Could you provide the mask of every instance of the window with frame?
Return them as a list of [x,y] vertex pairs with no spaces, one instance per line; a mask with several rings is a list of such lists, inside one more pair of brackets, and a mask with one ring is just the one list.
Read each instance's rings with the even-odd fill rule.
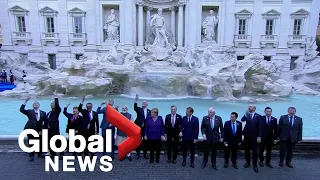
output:
[[82,17],[74,17],[74,32],[77,33],[82,33]]
[[266,22],[266,30],[265,35],[273,35],[274,21],[273,19],[267,19]]
[[47,32],[50,33],[54,33],[55,32],[54,27],[54,18],[52,17],[46,17]]
[[239,19],[239,29],[238,34],[241,35],[245,35],[246,33],[246,19]]
[[293,35],[301,35],[302,20],[303,19],[296,19],[294,20]]
[[17,22],[18,28],[18,32],[26,32],[26,28],[25,17],[23,16],[17,16]]

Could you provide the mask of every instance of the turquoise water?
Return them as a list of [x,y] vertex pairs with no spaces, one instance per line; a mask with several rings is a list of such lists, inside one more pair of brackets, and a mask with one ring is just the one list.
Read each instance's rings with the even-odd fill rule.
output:
[[[289,106],[294,106],[297,110],[297,115],[303,118],[304,125],[303,128],[303,137],[320,137],[319,133],[320,131],[320,97],[304,96],[298,95],[282,101],[274,101],[258,103],[256,104],[258,113],[263,114],[263,111],[266,106],[273,108],[273,115],[277,118],[286,113]],[[189,105],[195,109],[194,115],[199,118],[201,124],[202,117],[207,114],[208,108],[212,106],[216,109],[216,114],[222,117],[223,121],[229,120],[229,114],[233,111],[238,112],[239,116],[243,116],[249,103],[239,102],[217,102],[210,99],[203,99],[189,98],[185,99],[176,99],[152,100],[148,100],[149,108],[157,107],[159,110],[159,115],[164,116],[170,112],[170,106],[175,104],[178,108],[178,113],[185,116],[185,110]],[[1,111],[0,118],[0,135],[18,135],[22,131],[27,119],[23,114],[19,112],[19,109],[24,100],[12,99],[0,99],[0,106]],[[133,105],[134,99],[121,96],[114,96],[115,105],[119,105],[120,109],[124,106],[129,107],[129,112],[136,116],[135,112],[133,110]],[[70,102],[71,104],[68,110],[71,114],[72,110],[72,107],[79,105],[81,98],[72,98],[68,99],[60,99],[60,104],[62,108]],[[50,109],[50,104],[53,99],[51,98],[37,99],[40,104],[40,109],[48,112]],[[107,101],[108,98],[98,98],[86,99],[86,102],[92,102],[94,111],[102,101]],[[67,119],[62,113],[60,119],[60,130],[63,135],[66,135],[65,130]],[[27,104],[26,108],[32,108],[33,98]],[[100,123],[103,116],[100,116]]]

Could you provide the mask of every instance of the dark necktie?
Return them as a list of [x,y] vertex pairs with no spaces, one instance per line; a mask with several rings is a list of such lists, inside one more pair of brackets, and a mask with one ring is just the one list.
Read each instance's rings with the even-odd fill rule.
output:
[[253,114],[250,114],[251,120],[253,119]]
[[173,114],[171,118],[172,128],[174,128],[174,116]]
[[232,126],[233,135],[235,135],[236,131],[235,130],[235,123],[233,121]]
[[188,122],[190,122],[191,121],[189,116],[188,118]]
[[267,120],[267,124],[271,123],[270,122],[270,117],[268,115]]
[[292,127],[293,118],[294,117],[290,116],[290,126]]
[[38,122],[38,113],[37,112],[35,113],[36,119]]

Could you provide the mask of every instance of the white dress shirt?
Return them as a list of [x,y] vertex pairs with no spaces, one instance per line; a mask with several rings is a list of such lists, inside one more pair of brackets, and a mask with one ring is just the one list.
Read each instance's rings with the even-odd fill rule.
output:
[[146,120],[147,117],[147,108],[144,108],[143,110],[144,112],[144,116]]

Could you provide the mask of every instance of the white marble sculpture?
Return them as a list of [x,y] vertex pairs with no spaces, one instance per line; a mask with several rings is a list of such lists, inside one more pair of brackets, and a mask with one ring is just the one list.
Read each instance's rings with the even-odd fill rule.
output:
[[310,36],[307,40],[306,49],[306,54],[305,61],[310,61],[316,58],[318,54],[317,50],[316,39],[317,38],[311,37]]
[[118,49],[119,50],[122,52],[123,56],[122,56],[124,60],[123,63],[125,65],[134,65],[138,64],[141,60],[140,61],[141,55],[141,53],[137,52],[135,48],[130,48],[132,49],[127,50],[119,46]]
[[201,59],[198,54],[199,49],[194,45],[189,45],[191,46],[186,47],[186,53],[183,59],[184,59],[184,63],[191,69],[194,67],[198,67],[198,62],[196,62],[200,59]]
[[204,21],[202,23],[202,42],[212,42],[216,43],[216,27],[218,23],[218,15],[215,15],[215,12],[212,10],[209,11],[210,15],[206,17]]
[[147,37],[146,44],[146,49],[151,52],[154,53],[154,57],[159,60],[162,60],[169,56],[170,53],[172,53],[172,50],[175,49],[175,41],[172,35],[169,31],[166,30],[164,17],[162,15],[162,10],[163,9],[159,8],[158,13],[151,16],[150,20],[150,24],[151,30],[150,28],[150,33]]
[[119,28],[120,24],[118,19],[114,13],[115,13],[115,10],[113,9],[110,10],[110,15],[108,17],[106,22],[105,23],[104,27],[106,34],[106,41],[115,41],[119,42]]

